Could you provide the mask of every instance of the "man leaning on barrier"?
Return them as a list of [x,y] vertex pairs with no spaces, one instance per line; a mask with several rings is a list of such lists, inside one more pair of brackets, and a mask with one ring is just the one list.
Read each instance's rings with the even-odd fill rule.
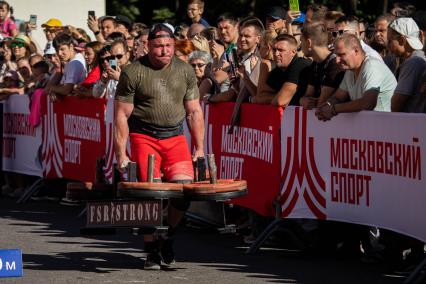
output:
[[[132,158],[138,165],[138,175],[139,181],[147,181],[147,154],[155,154],[154,178],[160,178],[160,168],[167,182],[179,182],[192,181],[194,175],[190,152],[183,131],[183,121],[185,117],[196,148],[194,158],[203,157],[204,122],[199,100],[197,80],[191,66],[174,56],[174,39],[172,31],[164,24],[156,24],[151,30],[148,37],[148,54],[123,69],[116,89],[114,143],[118,166],[125,167],[129,159],[126,153],[126,143],[129,136],[131,142]],[[174,263],[174,255],[172,245],[172,237],[189,203],[183,200],[171,200],[167,221],[169,226],[167,236],[161,237],[160,242],[151,235],[144,235],[145,248],[148,253],[144,269],[159,270],[162,261],[166,264]]]
[[334,47],[334,53],[336,54],[337,62],[342,68],[346,70],[343,80],[334,95],[318,108],[316,112],[318,119],[325,121],[329,120],[339,113],[358,112],[363,110],[390,111],[390,104],[392,96],[397,84],[395,77],[383,61],[377,59],[366,55],[356,35],[350,34],[344,34],[335,40]]
[[75,43],[72,37],[65,33],[60,33],[55,38],[53,42],[54,47],[63,67],[62,72],[55,73],[54,77],[58,78],[52,78],[52,81],[60,80],[57,84],[49,85],[45,90],[52,100],[56,100],[58,96],[66,96],[71,94],[74,88],[74,85],[82,82],[85,78],[87,73],[85,60],[82,54],[78,53],[74,50]]

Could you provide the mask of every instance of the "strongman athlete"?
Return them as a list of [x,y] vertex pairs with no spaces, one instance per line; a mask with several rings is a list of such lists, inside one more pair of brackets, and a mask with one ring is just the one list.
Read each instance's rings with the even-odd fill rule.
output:
[[[199,94],[195,74],[191,66],[174,56],[174,39],[172,31],[165,25],[157,24],[151,29],[148,39],[148,54],[123,69],[117,86],[115,102],[115,122],[114,139],[117,162],[121,167],[125,167],[129,158],[126,154],[126,142],[130,136],[132,160],[138,163],[138,181],[147,181],[147,155],[153,153],[155,157],[154,179],[159,179],[161,173],[168,182],[184,182],[193,180],[193,169],[191,155],[183,131],[183,121],[185,117],[197,150],[192,158],[203,157],[204,124],[202,111],[199,101]],[[144,269],[159,270],[161,261],[166,264],[174,263],[174,255],[172,245],[172,236],[184,213],[190,204],[183,200],[172,200],[169,207],[168,220],[169,230],[167,235],[156,241],[152,235],[144,235],[145,249],[148,253]]]

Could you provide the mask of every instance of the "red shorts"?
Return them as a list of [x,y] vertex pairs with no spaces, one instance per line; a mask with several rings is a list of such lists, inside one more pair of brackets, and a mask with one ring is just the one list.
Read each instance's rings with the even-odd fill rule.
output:
[[137,162],[138,174],[138,180],[143,182],[147,180],[147,174],[148,154],[155,154],[154,178],[157,179],[161,178],[161,172],[163,173],[166,180],[168,181],[172,181],[176,175],[185,175],[193,179],[194,176],[191,155],[186,140],[185,136],[182,135],[164,139],[157,139],[147,135],[135,133],[131,133],[130,136],[132,161]]

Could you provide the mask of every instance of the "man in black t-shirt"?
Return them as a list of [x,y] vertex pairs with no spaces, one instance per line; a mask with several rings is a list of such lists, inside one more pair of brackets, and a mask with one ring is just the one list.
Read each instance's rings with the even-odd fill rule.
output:
[[300,97],[305,93],[307,85],[307,76],[311,62],[311,61],[297,56],[297,41],[292,35],[283,34],[278,36],[275,40],[273,48],[274,56],[274,61],[276,66],[269,74],[266,84],[259,92],[259,96],[253,97],[252,103],[269,104],[285,107],[289,105],[299,105]]
[[307,57],[312,57],[314,61],[310,68],[308,80],[308,86],[304,95],[300,100],[300,104],[305,108],[310,109],[321,105],[337,90],[344,75],[344,70],[336,63],[336,57],[328,48],[328,35],[326,25],[320,22],[313,22],[315,23],[308,24],[304,27],[301,38],[301,46],[304,53]]

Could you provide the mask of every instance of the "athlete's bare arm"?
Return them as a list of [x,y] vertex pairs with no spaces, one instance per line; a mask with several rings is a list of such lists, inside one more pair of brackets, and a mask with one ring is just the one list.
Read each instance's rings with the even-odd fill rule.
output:
[[194,155],[194,160],[198,157],[204,157],[204,122],[203,113],[198,99],[194,99],[196,100],[185,101],[184,105],[186,112],[186,117],[188,126],[192,137],[195,144],[196,151]]
[[132,103],[128,103],[116,101],[114,103],[114,146],[116,155],[117,163],[119,167],[122,165],[123,161],[130,160],[126,153],[126,146],[129,135],[128,119],[133,111],[134,106]]

